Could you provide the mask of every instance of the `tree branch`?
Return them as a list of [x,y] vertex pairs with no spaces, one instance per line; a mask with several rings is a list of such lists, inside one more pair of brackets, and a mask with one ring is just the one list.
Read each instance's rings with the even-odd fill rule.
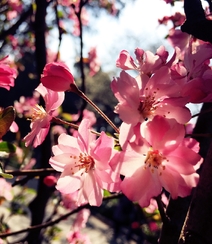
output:
[[[92,207],[88,204],[85,204],[70,212],[59,217],[54,220],[48,221],[41,224],[32,226],[21,230],[8,233],[4,233],[0,234],[0,238],[4,238],[10,236],[15,235],[26,232],[30,232],[34,230],[40,230],[47,227],[52,226],[59,223],[61,221],[67,219],[67,218],[75,213],[76,213],[85,208],[90,208]],[[122,196],[122,194],[114,194],[103,198],[103,201],[109,200],[116,199]]]

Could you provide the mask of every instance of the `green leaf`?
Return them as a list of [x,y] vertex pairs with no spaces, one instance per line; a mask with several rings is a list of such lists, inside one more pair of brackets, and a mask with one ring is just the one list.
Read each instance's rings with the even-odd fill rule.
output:
[[14,175],[5,173],[3,167],[2,163],[0,163],[0,176],[2,176],[2,177],[7,179],[11,179],[14,177],[12,176]]
[[10,106],[8,107],[4,109],[5,108],[0,108],[0,139],[2,139],[2,137],[6,134],[15,118],[15,111],[13,107],[14,106]]
[[3,151],[9,153],[15,153],[16,149],[16,147],[11,143],[4,141],[2,142],[0,142],[0,151]]

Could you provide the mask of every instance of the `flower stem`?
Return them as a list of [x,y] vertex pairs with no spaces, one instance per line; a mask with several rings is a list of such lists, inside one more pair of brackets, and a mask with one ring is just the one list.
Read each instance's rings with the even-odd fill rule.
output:
[[68,90],[77,94],[93,107],[106,121],[115,131],[118,135],[119,134],[119,130],[115,125],[105,114],[101,109],[86,96],[83,92],[79,90],[75,84],[71,84],[70,86],[70,90]]
[[[72,127],[77,130],[78,130],[79,126],[73,123],[65,121],[61,119],[54,117],[52,118],[52,122],[54,122],[58,124],[68,125],[68,126]],[[93,130],[90,130],[90,132],[97,135],[98,136],[100,136],[100,133]]]

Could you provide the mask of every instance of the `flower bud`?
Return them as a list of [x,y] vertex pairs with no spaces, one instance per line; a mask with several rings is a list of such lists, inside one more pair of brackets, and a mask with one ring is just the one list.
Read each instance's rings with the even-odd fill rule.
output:
[[57,92],[70,90],[71,86],[75,85],[74,78],[69,69],[64,63],[58,62],[53,62],[46,64],[43,70],[43,74],[41,76],[41,81],[43,85],[47,88]]

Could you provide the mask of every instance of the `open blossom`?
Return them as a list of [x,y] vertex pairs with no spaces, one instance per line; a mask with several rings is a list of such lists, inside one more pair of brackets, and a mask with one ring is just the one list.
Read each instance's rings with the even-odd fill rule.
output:
[[190,39],[189,46],[185,51],[183,60],[180,62],[175,64],[171,67],[172,73],[172,77],[175,81],[177,83],[181,86],[181,95],[189,100],[187,101],[193,103],[212,102],[212,86],[211,82],[212,76],[212,71],[210,65],[209,67],[210,60],[212,57],[212,45],[209,43],[200,42]]
[[143,49],[137,48],[135,49],[136,61],[134,60],[126,50],[121,51],[121,52],[117,61],[116,62],[116,66],[124,70],[136,70],[142,73],[144,73],[148,75],[152,74],[153,72],[161,67],[165,64],[168,56],[168,53],[163,46],[162,46],[157,49],[156,55],[149,51],[144,51]]
[[25,145],[28,146],[31,144],[35,147],[36,147],[41,144],[44,140],[49,130],[50,126],[50,122],[55,115],[56,115],[58,107],[61,105],[64,100],[64,92],[56,92],[46,88],[41,84],[35,89],[42,95],[42,96],[45,102],[45,110],[42,106],[36,105],[32,107],[31,122],[30,126],[31,128],[31,132],[27,135],[24,137]]
[[70,85],[75,84],[73,76],[70,71],[68,67],[64,63],[60,62],[52,62],[47,64],[46,64],[43,70],[43,74],[41,76],[41,81],[43,85],[47,88],[57,92],[70,90]]
[[66,134],[61,134],[58,139],[58,145],[53,146],[52,148],[54,156],[50,158],[50,165],[56,170],[62,172],[56,186],[56,187],[61,193],[66,194],[73,193],[78,191],[78,197],[77,204],[80,205],[88,201],[90,205],[98,206],[101,204],[103,195],[103,189],[109,190],[113,184],[119,180],[118,176],[114,175],[109,164],[113,151],[114,142],[112,138],[107,136],[103,131],[97,140],[95,140],[94,135],[89,131],[90,125],[89,120],[85,119],[80,124],[77,138]]
[[[142,207],[146,207],[150,204],[150,199],[159,195],[163,188],[170,193],[172,198],[175,199],[179,196],[184,197],[190,194],[192,187],[196,186],[198,182],[199,176],[196,172],[202,162],[201,156],[197,153],[198,149],[198,143],[195,139],[184,138],[185,134],[184,126],[177,123],[172,119],[166,119],[160,116],[155,116],[153,120],[143,125],[142,135],[140,138],[140,143],[136,145],[132,144],[125,144],[122,151],[114,157],[111,165],[119,168],[121,174],[125,176],[125,177],[121,184],[121,188],[124,194],[132,201],[138,201]],[[119,141],[122,147],[123,142]]]
[[111,84],[112,91],[119,102],[115,108],[115,112],[118,113],[123,122],[132,126],[136,125],[143,122],[148,119],[152,119],[156,115],[160,115],[167,118],[175,118],[178,122],[183,124],[189,121],[191,116],[189,110],[185,106],[187,99],[180,97],[180,90],[178,85],[171,79],[170,70],[169,68],[164,66],[155,72],[154,75],[149,78],[146,75],[140,76],[136,79],[132,77],[124,71],[121,72],[120,77],[113,80]]
[[17,71],[13,68],[12,68],[4,62],[6,61],[4,60],[8,57],[6,57],[1,60],[0,61],[0,87],[2,87],[8,90],[10,90],[10,87],[14,87],[14,81],[17,76]]

